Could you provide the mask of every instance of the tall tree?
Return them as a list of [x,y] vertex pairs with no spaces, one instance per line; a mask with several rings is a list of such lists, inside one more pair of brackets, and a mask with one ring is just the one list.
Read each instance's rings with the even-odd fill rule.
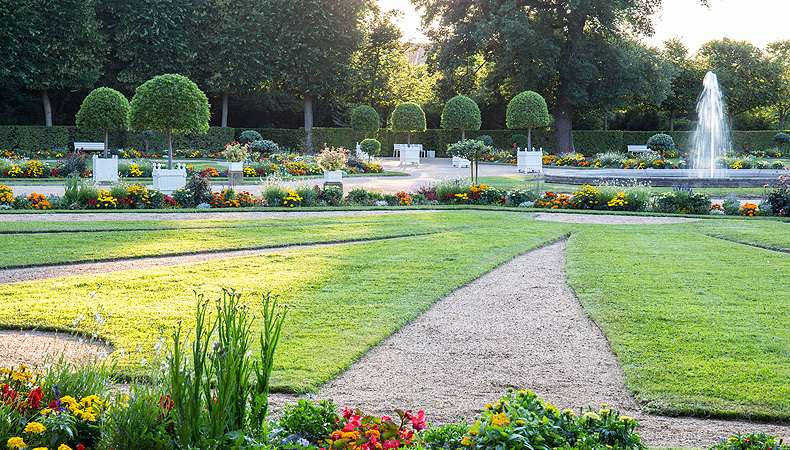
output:
[[138,86],[155,76],[167,73],[177,73],[191,77],[195,77],[198,49],[205,44],[200,40],[204,0],[142,0],[131,2],[124,0],[103,0],[97,4],[97,15],[102,23],[102,29],[111,45],[108,55],[109,60],[102,83],[131,95]]
[[200,72],[197,76],[198,81],[209,94],[218,94],[222,101],[221,126],[227,127],[229,95],[248,92],[262,85],[266,78],[266,36],[273,32],[266,28],[264,17],[265,12],[259,8],[260,1],[254,0],[205,0],[204,6],[203,25],[200,27],[203,45],[199,48],[196,67]]
[[6,85],[23,87],[41,93],[44,113],[44,121],[47,126],[53,126],[51,105],[48,92],[55,89],[82,89],[91,87],[97,79],[102,69],[105,47],[90,0],[9,0],[0,7],[0,16],[3,20],[0,26],[0,37],[5,37],[3,54],[0,58],[0,79]]
[[720,87],[725,98],[730,125],[734,116],[761,106],[769,106],[774,103],[781,74],[779,66],[768,59],[760,49],[744,41],[735,41],[725,38],[718,41],[711,41],[703,45],[698,53],[705,69],[716,73]]
[[671,91],[667,97],[660,105],[661,109],[669,112],[669,125],[670,131],[674,131],[675,118],[680,114],[684,114],[694,110],[697,99],[701,91],[701,85],[704,75],[704,71],[698,61],[690,57],[687,49],[679,39],[671,39],[664,42],[664,50],[663,54],[664,60],[670,64],[674,74],[671,81]]
[[779,79],[777,91],[777,97],[774,106],[779,116],[780,127],[781,131],[785,129],[785,120],[790,110],[790,41],[780,41],[769,44],[768,49],[769,58],[773,63],[777,64],[781,73]]
[[341,93],[346,85],[350,72],[351,55],[359,48],[362,35],[359,28],[361,18],[364,12],[365,0],[266,0],[261,2],[260,9],[267,11],[268,29],[274,30],[266,49],[280,86],[301,96],[304,100],[304,121],[307,134],[305,145],[308,150],[312,150],[313,102],[315,98]]
[[[624,65],[625,57],[614,58],[617,64],[602,63],[597,57],[606,52],[613,56],[622,51],[634,53],[632,49],[611,45],[614,40],[621,40],[625,30],[638,34],[648,34],[652,32],[650,17],[660,6],[661,0],[412,0],[415,4],[425,8],[424,22],[433,26],[429,34],[438,45],[437,57],[444,73],[454,73],[478,55],[482,61],[492,61],[507,89],[514,93],[529,87],[541,93],[553,103],[557,150],[573,149],[572,132],[574,108],[592,104],[591,91],[601,81],[602,69],[612,79],[641,76],[640,71],[646,68],[644,64]],[[477,69],[473,68],[468,73],[475,73]]]

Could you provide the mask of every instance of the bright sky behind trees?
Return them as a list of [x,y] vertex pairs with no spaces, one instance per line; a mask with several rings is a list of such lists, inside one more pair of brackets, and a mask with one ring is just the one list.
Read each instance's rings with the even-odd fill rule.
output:
[[[646,40],[648,44],[660,47],[663,41],[677,36],[693,54],[706,42],[727,37],[733,40],[741,40],[746,41],[764,50],[767,44],[781,40],[790,40],[790,29],[786,25],[787,18],[790,17],[790,0],[709,0],[709,7],[701,6],[697,0],[663,0],[661,9],[654,19],[656,35]],[[404,33],[404,38],[416,42],[427,42],[428,38],[418,32],[421,26],[419,15],[409,0],[377,0],[383,11],[398,9],[405,13],[399,24]]]

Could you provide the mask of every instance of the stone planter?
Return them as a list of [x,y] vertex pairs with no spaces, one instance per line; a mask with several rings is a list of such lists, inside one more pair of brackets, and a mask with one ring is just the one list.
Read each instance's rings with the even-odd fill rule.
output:
[[336,171],[324,171],[324,181],[327,183],[338,183],[342,182],[342,178],[343,172],[339,170],[334,170]]
[[98,155],[93,155],[92,159],[93,165],[93,180],[98,183],[114,183],[119,180],[118,167],[118,157],[114,155],[110,158],[99,158]]
[[161,164],[155,163],[152,170],[153,182],[153,187],[165,194],[170,195],[174,191],[180,188],[185,187],[187,174],[186,171],[186,165],[182,163],[176,164],[174,169],[164,169]]

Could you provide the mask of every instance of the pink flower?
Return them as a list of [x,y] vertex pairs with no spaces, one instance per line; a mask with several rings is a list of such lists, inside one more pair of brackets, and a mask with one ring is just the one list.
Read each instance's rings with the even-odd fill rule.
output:
[[350,408],[346,407],[344,407],[343,412],[343,418],[347,420],[351,419],[353,412]]
[[423,410],[419,410],[416,416],[411,417],[413,428],[417,431],[422,431],[426,429],[426,422]]
[[400,442],[396,439],[392,439],[383,442],[383,448],[386,449],[396,449],[400,446]]

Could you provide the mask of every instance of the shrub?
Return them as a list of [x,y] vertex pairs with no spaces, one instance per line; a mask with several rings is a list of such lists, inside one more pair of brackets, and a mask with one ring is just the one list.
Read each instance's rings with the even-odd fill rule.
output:
[[737,215],[740,210],[740,199],[736,195],[732,194],[726,197],[723,201],[721,205],[723,210],[726,215]]
[[360,150],[372,156],[379,156],[381,149],[381,144],[378,140],[374,139],[364,139],[360,144]]
[[470,170],[472,171],[472,177],[475,183],[477,182],[477,170],[480,160],[486,155],[490,153],[493,149],[479,140],[475,140],[467,139],[448,146],[448,152],[450,155],[465,158],[472,162]]
[[83,102],[76,116],[76,123],[77,127],[87,130],[103,130],[105,139],[104,156],[106,159],[108,148],[108,129],[123,130],[127,130],[129,119],[130,106],[129,102],[123,94],[111,88],[105,87],[100,87],[90,92]]
[[172,193],[172,197],[175,201],[178,206],[182,208],[190,208],[196,206],[194,199],[194,194],[190,189],[186,187],[181,188],[177,189]]
[[469,424],[462,420],[455,424],[448,424],[438,427],[429,428],[421,433],[421,437],[426,450],[454,450],[463,448],[461,441],[469,428]]
[[376,132],[380,128],[381,120],[379,114],[373,107],[366,105],[359,105],[353,111],[351,117],[351,128],[357,132],[364,133],[365,139],[367,139],[368,134]]
[[409,146],[411,142],[411,133],[414,131],[426,131],[426,121],[424,112],[420,106],[415,103],[409,102],[405,102],[396,106],[391,117],[391,125],[394,131],[408,132],[408,142]]
[[486,145],[490,147],[494,147],[494,142],[493,138],[489,135],[480,135],[473,139],[479,141]]
[[339,206],[343,199],[343,190],[336,186],[329,186],[323,189],[319,186],[316,186],[315,188],[317,195],[318,202],[323,206]]
[[527,148],[528,144],[528,136],[518,133],[511,136],[510,141],[511,147],[522,148],[526,150],[531,150]]
[[192,192],[192,205],[197,205],[203,203],[208,203],[213,199],[211,183],[208,177],[194,176],[187,180],[186,188]]
[[675,143],[673,139],[670,135],[662,133],[658,133],[650,137],[647,142],[646,146],[650,149],[659,153],[663,159],[666,154],[674,151],[675,147]]
[[238,143],[250,143],[263,140],[262,135],[258,131],[252,130],[246,130],[241,132],[238,139]]
[[320,447],[323,440],[330,436],[337,427],[336,423],[340,420],[340,416],[335,413],[335,406],[330,399],[321,401],[317,404],[305,399],[299,399],[296,405],[284,404],[282,411],[282,418],[274,424],[274,428],[272,432],[272,438],[280,442],[283,447],[300,443],[301,438],[305,440],[312,446]]
[[790,445],[783,444],[781,440],[777,443],[776,436],[771,436],[761,432],[756,434],[752,433],[741,435],[733,435],[726,439],[722,439],[719,444],[709,448],[709,450],[790,450]]
[[70,153],[58,163],[58,172],[60,176],[84,176],[88,170],[88,164],[86,155],[78,153]]
[[[479,130],[481,126],[481,114],[479,106],[470,98],[462,95],[458,95],[447,101],[442,112],[441,119],[441,127],[445,129],[459,129],[462,131],[461,140],[465,140],[465,130]],[[488,145],[493,145],[493,141]]]
[[283,205],[283,200],[288,194],[284,188],[277,184],[273,183],[265,183],[262,189],[261,194],[266,201],[269,206],[277,207]]
[[252,142],[249,146],[249,151],[258,154],[260,158],[267,157],[272,154],[280,152],[280,147],[276,142],[269,140],[257,140]]
[[773,214],[780,216],[790,216],[790,179],[781,175],[773,188],[766,192],[765,200],[771,207]]
[[774,135],[773,140],[778,143],[783,152],[787,153],[790,146],[790,134],[784,133],[785,132],[780,132]]
[[610,151],[610,152],[599,153],[595,155],[596,167],[619,167],[619,165],[626,157],[623,153]]

